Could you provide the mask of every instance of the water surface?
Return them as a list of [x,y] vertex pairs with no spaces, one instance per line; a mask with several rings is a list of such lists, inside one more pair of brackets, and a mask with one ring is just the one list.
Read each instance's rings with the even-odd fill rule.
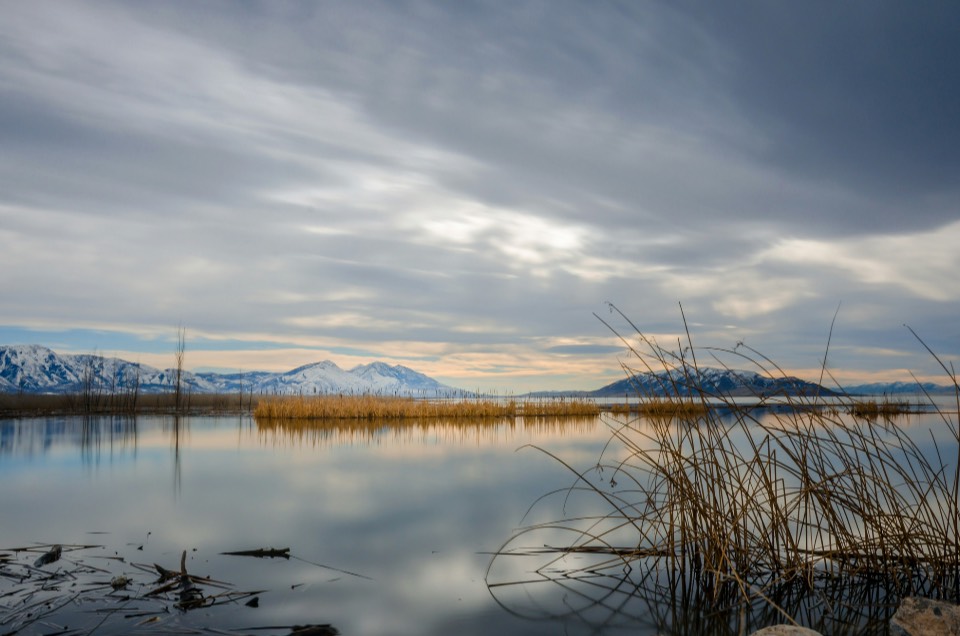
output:
[[[100,545],[104,547],[65,554],[64,569],[78,559],[110,572],[99,577],[104,583],[120,572],[134,579],[133,591],[151,590],[157,577],[128,567],[131,562],[177,569],[184,549],[188,572],[231,583],[234,590],[264,590],[255,609],[239,603],[166,616],[142,629],[200,624],[249,629],[265,626],[331,623],[344,634],[425,634],[556,633],[558,625],[520,619],[500,608],[483,579],[491,555],[517,527],[531,503],[544,492],[569,482],[569,474],[553,460],[522,445],[539,444],[574,461],[596,458],[608,435],[599,419],[541,422],[415,423],[375,426],[342,425],[329,427],[259,426],[249,417],[156,417],[0,420],[0,550],[39,544]],[[67,608],[50,625],[84,628],[98,624],[104,615]],[[222,556],[220,552],[288,546],[294,559],[262,559]],[[131,622],[112,616],[96,633],[117,633],[130,629]],[[123,556],[124,563],[102,557]],[[53,631],[37,626],[35,634]]]
[[[605,510],[596,492],[568,492],[577,471],[589,471],[601,461],[615,464],[622,449],[610,444],[611,428],[624,420],[607,415],[586,420],[366,423],[307,426],[256,423],[249,417],[70,417],[0,420],[0,552],[10,555],[15,565],[0,567],[0,634],[21,628],[20,633],[201,633],[286,634],[292,625],[331,624],[343,634],[384,635],[479,634],[735,634],[785,620],[769,607],[754,607],[747,615],[717,616],[711,597],[678,597],[663,586],[663,571],[624,568],[622,576],[592,577],[584,566],[595,556],[573,553],[554,565],[588,572],[575,580],[535,571],[557,556],[499,557],[488,574],[492,557],[522,526]],[[160,586],[153,564],[179,571],[182,555],[189,574],[221,580],[230,587],[203,589],[206,595],[237,593],[197,609],[179,609],[176,594],[144,595]],[[850,608],[872,607],[868,614],[829,618],[832,633],[861,633],[866,625],[882,634],[891,609],[881,595],[844,604]],[[934,414],[905,418],[900,424],[929,440],[931,427],[945,449],[956,449],[956,437]],[[782,599],[801,622],[823,629],[823,599],[815,594]],[[68,546],[61,561],[36,570],[28,567],[39,554],[10,550],[54,544]],[[290,548],[290,558],[257,559],[221,553],[261,548]],[[128,587],[114,591],[109,581],[120,574],[132,579]],[[615,490],[616,474],[592,474]],[[32,619],[25,618],[29,604],[37,605]],[[560,530],[555,540],[575,542]],[[257,607],[246,605],[256,593]]]

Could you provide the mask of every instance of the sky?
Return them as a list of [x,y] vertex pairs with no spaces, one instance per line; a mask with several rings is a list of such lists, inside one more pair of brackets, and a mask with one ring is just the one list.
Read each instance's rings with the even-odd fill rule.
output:
[[[840,384],[920,378],[946,382],[929,346],[948,367],[960,359],[960,3],[852,2],[547,1],[95,2],[47,3],[2,0],[0,46],[0,344],[40,343],[63,353],[102,353],[161,367],[172,366],[179,328],[186,330],[186,367],[196,370],[285,370],[327,358],[346,368],[376,360],[408,366],[455,387],[509,392],[600,388],[639,363],[616,334],[637,345],[635,329],[669,350],[687,346],[686,324],[700,365],[717,366],[710,350],[750,346],[789,372],[815,381],[824,368]],[[756,370],[747,359],[719,356],[728,365]]]

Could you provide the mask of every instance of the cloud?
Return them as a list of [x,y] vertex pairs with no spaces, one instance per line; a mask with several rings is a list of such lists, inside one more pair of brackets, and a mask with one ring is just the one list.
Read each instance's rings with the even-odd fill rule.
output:
[[960,283],[954,275],[960,266],[960,257],[955,249],[960,236],[960,222],[955,222],[931,232],[908,233],[897,235],[870,236],[842,241],[820,241],[800,239],[784,240],[770,250],[769,257],[792,265],[821,268],[845,274],[855,282],[888,290],[891,294],[900,291],[916,297],[945,302],[960,300]]
[[[560,1],[501,7],[438,3],[194,3],[66,5],[53,12],[33,3],[10,6],[0,27],[0,133],[0,264],[4,269],[0,323],[10,327],[78,328],[150,335],[183,323],[198,337],[264,343],[316,352],[357,351],[435,360],[432,368],[458,380],[564,375],[563,348],[606,333],[591,315],[611,299],[652,333],[677,333],[678,301],[706,338],[756,337],[792,358],[807,353],[788,342],[818,334],[840,302],[862,329],[849,345],[867,352],[890,326],[909,321],[954,349],[957,297],[951,244],[956,238],[958,135],[949,106],[956,102],[957,44],[952,36],[960,11],[944,5],[905,9],[896,5],[746,5],[725,11],[690,3],[591,5]],[[601,344],[572,371],[599,377],[618,363]]]

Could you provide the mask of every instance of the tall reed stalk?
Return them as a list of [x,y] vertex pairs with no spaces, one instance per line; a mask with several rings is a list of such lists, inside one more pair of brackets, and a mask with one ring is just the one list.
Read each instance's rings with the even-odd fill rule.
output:
[[180,326],[177,331],[177,339],[175,353],[175,365],[173,382],[174,386],[175,402],[175,409],[178,414],[183,410],[184,404],[183,378],[184,370],[184,362],[186,346],[185,336],[186,332],[184,327]]

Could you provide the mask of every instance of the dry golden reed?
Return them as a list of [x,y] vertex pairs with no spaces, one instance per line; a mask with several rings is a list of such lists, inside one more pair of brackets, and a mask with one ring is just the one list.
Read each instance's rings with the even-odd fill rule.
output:
[[[612,437],[596,464],[582,471],[544,448],[538,448],[572,472],[574,485],[564,491],[563,518],[524,528],[501,548],[499,555],[543,554],[545,541],[540,535],[565,531],[575,538],[571,544],[550,543],[554,556],[536,569],[567,581],[605,571],[616,577],[633,567],[670,572],[671,578],[717,594],[726,589],[747,603],[766,598],[764,590],[796,583],[810,585],[816,580],[884,580],[901,593],[960,598],[960,421],[940,411],[943,428],[918,441],[893,417],[905,410],[903,403],[864,403],[844,414],[816,396],[782,396],[786,403],[763,414],[728,397],[708,393],[702,386],[692,339],[677,353],[662,348],[613,307],[635,330],[640,346],[621,336],[642,368],[628,372],[678,371],[694,394],[694,400],[674,398],[681,413],[687,403],[704,407],[673,418],[641,416],[632,421],[611,423]],[[709,356],[731,355],[769,374],[787,375],[768,358],[740,344],[735,350],[705,349]],[[572,497],[583,495],[592,503],[586,515],[570,510]],[[960,385],[955,374],[934,355],[955,388],[960,411]],[[568,568],[564,559],[572,553],[594,556]],[[872,416],[889,415],[880,425]],[[594,513],[598,501],[607,512]]]
[[688,417],[702,415],[706,413],[709,407],[703,402],[691,399],[667,398],[649,398],[632,404],[628,403],[616,403],[607,408],[611,413],[623,415],[633,413],[643,416],[654,417]]
[[430,400],[405,397],[389,397],[370,395],[323,395],[319,396],[278,396],[261,398],[253,411],[256,419],[294,420],[381,419],[449,419],[466,418],[475,419],[494,418],[598,415],[600,409],[594,402],[587,400],[546,400],[540,401],[471,399],[449,400]]
[[856,417],[875,420],[882,418],[887,418],[917,412],[918,408],[903,400],[898,400],[894,401],[887,399],[882,400],[856,400],[849,407],[850,414]]

